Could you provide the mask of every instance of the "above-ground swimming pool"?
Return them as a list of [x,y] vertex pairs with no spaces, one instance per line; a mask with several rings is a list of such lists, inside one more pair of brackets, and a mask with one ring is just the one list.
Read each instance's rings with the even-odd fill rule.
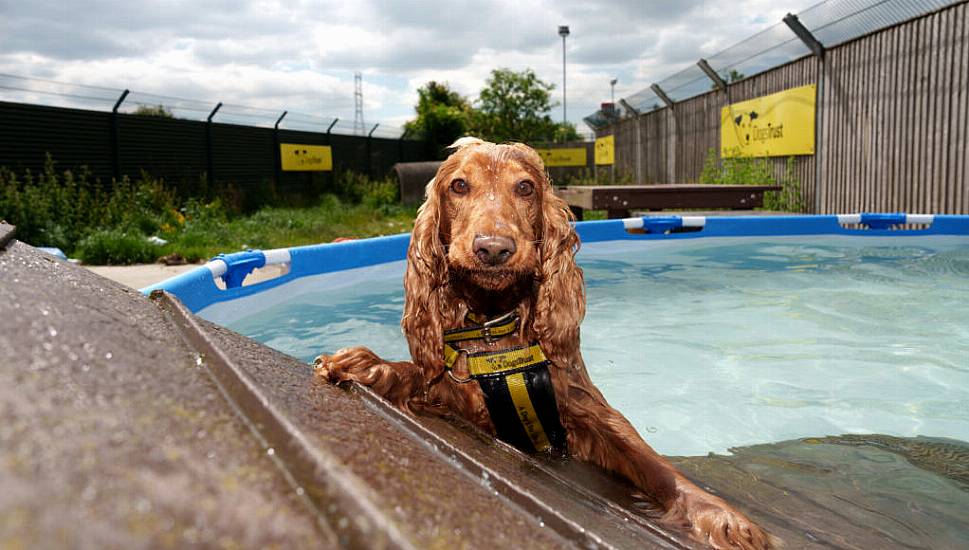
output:
[[[592,378],[613,405],[623,412],[659,452],[671,455],[726,454],[731,448],[800,438],[870,433],[904,437],[929,436],[969,441],[969,223],[969,216],[881,215],[760,217],[652,217],[577,223],[583,246],[577,259],[586,272],[588,311],[582,330],[582,350]],[[366,345],[386,359],[407,359],[407,347],[398,327],[403,304],[402,279],[408,235],[272,251],[236,253],[154,287],[172,291],[195,313],[310,363],[316,355],[352,345]],[[246,273],[267,263],[288,264],[288,274],[251,286],[238,286]],[[218,289],[213,278],[222,276],[230,288]]]
[[[582,351],[593,380],[613,405],[626,415],[652,446],[707,488],[718,491],[785,536],[789,548],[869,547],[969,548],[969,340],[969,216],[859,215],[839,216],[638,218],[577,223],[583,243],[578,259],[586,274],[588,309],[582,328]],[[403,304],[402,278],[409,235],[289,249],[231,254],[152,288],[169,289],[197,314],[309,362],[318,354],[353,345],[367,345],[387,359],[405,359],[408,351],[398,325]],[[285,266],[281,277],[241,287],[247,273],[268,263]]]

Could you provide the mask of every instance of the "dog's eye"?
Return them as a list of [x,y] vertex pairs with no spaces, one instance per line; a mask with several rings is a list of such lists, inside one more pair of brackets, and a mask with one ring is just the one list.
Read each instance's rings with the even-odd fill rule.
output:
[[516,193],[520,196],[526,197],[532,195],[534,191],[534,184],[530,181],[524,180],[517,183],[516,188]]
[[466,194],[469,190],[469,186],[465,180],[461,179],[456,179],[450,183],[450,190],[454,193],[460,195]]

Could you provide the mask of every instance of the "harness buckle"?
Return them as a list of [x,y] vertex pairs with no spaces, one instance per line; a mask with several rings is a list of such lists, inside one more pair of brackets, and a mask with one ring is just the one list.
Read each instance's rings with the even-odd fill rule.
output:
[[460,384],[465,384],[472,381],[474,379],[470,375],[466,378],[462,379],[455,376],[452,369],[447,369],[447,374],[455,383]]
[[[452,368],[446,368],[445,370],[448,376],[455,382],[459,384],[465,384],[473,380],[469,369],[469,376],[466,378],[459,378],[455,376]],[[461,354],[469,355],[469,350],[462,348],[456,348],[456,351],[458,354],[457,358],[455,358],[454,363],[456,363]]]
[[482,337],[486,343],[493,343],[500,339],[500,336],[496,337],[491,334],[491,329],[496,326],[505,324],[510,319],[515,318],[517,322],[517,312],[513,310],[497,318],[486,321],[481,325]]

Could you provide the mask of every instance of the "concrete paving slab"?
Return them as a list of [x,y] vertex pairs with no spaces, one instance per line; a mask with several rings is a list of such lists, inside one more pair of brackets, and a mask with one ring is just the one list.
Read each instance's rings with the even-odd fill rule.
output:
[[[170,307],[160,307],[135,291],[10,239],[8,227],[0,227],[0,279],[0,480],[0,547],[180,547],[184,546],[291,547],[326,546],[422,548],[483,547],[547,548],[570,547],[691,547],[678,536],[664,532],[642,517],[566,480],[550,468],[492,440],[443,421],[408,418],[362,388],[347,390],[314,381],[311,367],[225,329],[201,321],[183,322]],[[219,353],[230,359],[238,376],[234,382],[214,373]],[[184,332],[191,323],[219,349],[202,348]],[[239,385],[249,388],[249,400],[240,397]]]

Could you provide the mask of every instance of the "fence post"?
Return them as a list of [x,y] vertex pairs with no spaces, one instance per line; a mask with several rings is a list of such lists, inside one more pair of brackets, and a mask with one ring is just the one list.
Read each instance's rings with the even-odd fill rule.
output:
[[207,167],[207,175],[206,173],[207,184],[211,189],[215,184],[215,180],[212,143],[213,141],[212,120],[215,115],[222,106],[222,102],[219,102],[207,117],[206,147]]
[[634,108],[624,99],[620,99],[619,103],[630,113],[632,114],[635,125],[636,135],[636,153],[635,157],[636,167],[636,184],[640,185],[644,184],[642,177],[642,164],[641,157],[642,153],[641,132],[641,125],[640,112]]
[[374,178],[373,162],[372,155],[372,148],[371,144],[372,140],[372,135],[379,125],[377,122],[371,129],[367,136],[366,147],[368,167],[368,174],[371,179]]
[[277,187],[280,183],[281,175],[281,158],[279,132],[279,125],[288,112],[284,110],[274,124],[274,151],[273,158],[275,163],[274,167],[274,171]]
[[650,88],[666,105],[669,109],[669,116],[667,119],[667,128],[666,132],[667,146],[667,183],[675,183],[676,175],[675,171],[676,167],[676,131],[677,133],[674,105],[675,107],[675,103],[665,92],[659,85],[654,83]]
[[398,140],[398,163],[404,162],[403,155],[403,142],[409,132],[409,128],[405,128],[403,132]]
[[801,23],[796,15],[788,13],[782,20],[790,29],[804,44],[818,60],[818,72],[816,98],[815,134],[814,177],[814,213],[820,213],[822,205],[822,161],[823,141],[821,133],[823,129],[823,111],[825,60],[826,47]]
[[114,179],[117,181],[121,179],[120,158],[119,125],[118,110],[130,91],[126,88],[113,106],[112,113],[111,140]]

